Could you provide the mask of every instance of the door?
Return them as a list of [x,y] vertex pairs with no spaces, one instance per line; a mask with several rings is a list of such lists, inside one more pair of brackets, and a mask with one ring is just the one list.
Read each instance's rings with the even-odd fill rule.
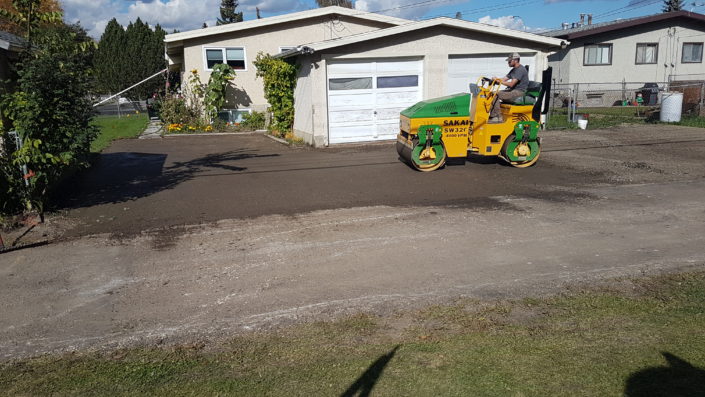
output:
[[[509,71],[509,67],[506,60],[508,54],[484,54],[478,55],[449,56],[448,64],[447,93],[449,95],[468,91],[469,84],[474,83],[481,77],[505,76]],[[535,63],[535,54],[528,54],[520,53],[522,66],[529,65],[529,80],[535,80],[536,72],[534,67]]]
[[421,100],[422,96],[422,82],[423,62],[419,60],[367,60],[363,61],[330,62],[328,66],[328,114],[329,144],[341,143],[394,140],[399,130],[399,112]]

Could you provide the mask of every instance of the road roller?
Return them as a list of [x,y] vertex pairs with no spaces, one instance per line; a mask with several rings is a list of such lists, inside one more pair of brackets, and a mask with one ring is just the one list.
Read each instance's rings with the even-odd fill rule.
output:
[[[500,82],[482,76],[475,84],[470,84],[470,92],[422,101],[402,111],[400,115],[400,131],[397,137],[396,147],[400,157],[414,168],[425,172],[437,170],[448,164],[464,164],[469,153],[485,156],[497,156],[510,165],[519,168],[530,167],[538,161],[541,146],[539,134],[541,116],[547,109],[550,85],[531,81],[524,96],[510,104],[500,103],[502,122],[489,122],[491,108],[501,87]],[[542,74],[542,82],[551,82],[551,67]]]

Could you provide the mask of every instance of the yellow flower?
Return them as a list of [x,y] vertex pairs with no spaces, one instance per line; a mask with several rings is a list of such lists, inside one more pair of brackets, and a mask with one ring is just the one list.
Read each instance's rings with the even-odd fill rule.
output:
[[191,72],[193,74],[197,74],[198,73],[197,69],[192,69]]
[[211,125],[207,125],[209,126],[206,126],[204,130],[207,132],[213,131],[211,130],[213,129]]

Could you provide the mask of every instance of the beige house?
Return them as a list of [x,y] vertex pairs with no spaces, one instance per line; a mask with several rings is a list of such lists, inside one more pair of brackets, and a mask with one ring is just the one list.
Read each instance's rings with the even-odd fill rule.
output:
[[597,24],[578,24],[579,26],[548,32],[544,35],[570,41],[570,45],[549,57],[549,63],[553,68],[553,77],[558,84],[621,82],[664,82],[675,79],[680,80],[705,80],[705,64],[703,64],[703,45],[705,41],[705,15],[683,11],[679,11]]
[[507,53],[520,52],[522,64],[529,66],[529,78],[540,81],[542,71],[548,66],[548,55],[567,43],[559,39],[451,18],[436,18],[340,38],[303,45],[279,55],[281,57],[295,57],[301,66],[295,94],[295,112],[294,133],[312,145],[319,146],[341,143],[378,141],[395,139],[399,126],[399,111],[421,100],[467,91],[469,83],[476,83],[479,77],[503,75],[508,72]]
[[323,41],[408,23],[407,20],[370,13],[366,13],[342,7],[327,7],[300,12],[224,25],[167,35],[165,39],[166,55],[172,72],[182,73],[182,82],[188,77],[183,75],[194,69],[198,72],[202,81],[207,82],[213,64],[225,62],[234,68],[237,75],[234,81],[234,89],[229,92],[226,107],[246,111],[264,111],[268,105],[264,97],[262,81],[256,78],[256,71],[253,62],[259,52],[268,53],[273,55],[294,48],[303,43]]

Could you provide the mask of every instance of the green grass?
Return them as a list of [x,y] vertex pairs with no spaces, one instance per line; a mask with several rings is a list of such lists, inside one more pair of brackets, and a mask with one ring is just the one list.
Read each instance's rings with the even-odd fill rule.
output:
[[99,127],[99,133],[96,139],[92,142],[91,151],[97,153],[109,146],[112,141],[120,139],[134,138],[140,135],[144,130],[148,122],[147,114],[132,114],[128,116],[116,117],[118,116],[99,116],[94,119],[94,124]]
[[[641,124],[658,122],[658,113],[653,113],[657,108],[626,106],[613,106],[615,107],[593,108],[579,108],[578,114],[588,114],[588,128],[593,129],[614,127],[623,124]],[[550,129],[573,129],[578,128],[577,123],[567,122],[567,108],[554,108],[551,114],[547,128]],[[678,125],[705,128],[705,117],[689,116],[684,116],[681,122],[672,124]]]
[[705,128],[705,117],[691,116],[687,116],[689,117],[683,117],[679,123],[675,123],[675,124],[683,126],[697,127],[701,128]]
[[282,396],[340,395],[352,385],[374,387],[373,396],[535,396],[702,395],[705,385],[705,272],[620,281],[551,298],[529,298],[517,301],[461,301],[454,305],[429,307],[423,310],[382,317],[361,314],[338,321],[301,325],[274,332],[246,334],[208,352],[198,344],[177,347],[123,350],[107,353],[79,353],[18,361],[0,365],[0,388],[4,395],[139,395],[176,396],[189,395]]

